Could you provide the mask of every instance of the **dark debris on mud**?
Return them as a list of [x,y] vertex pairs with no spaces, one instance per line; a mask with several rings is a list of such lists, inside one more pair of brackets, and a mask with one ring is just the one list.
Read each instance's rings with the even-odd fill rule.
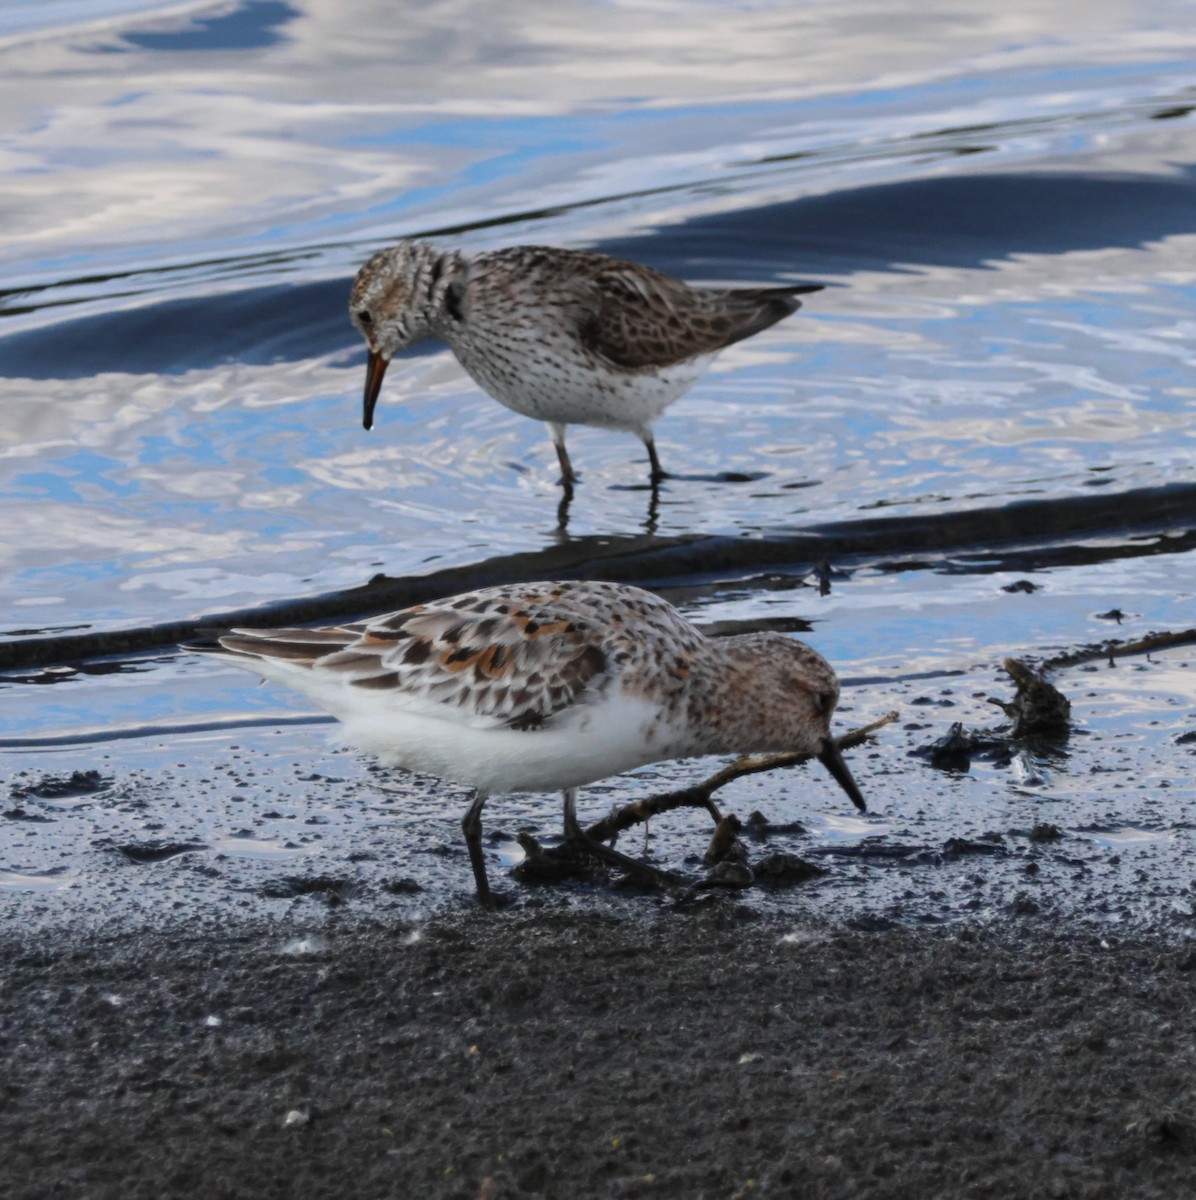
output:
[[38,775],[26,781],[27,772],[19,772],[10,788],[10,797],[15,800],[39,799],[48,800],[60,800],[95,795],[107,789],[112,783],[96,769],[74,770],[68,775]]
[[296,950],[295,928],[196,923],[163,932],[24,935],[9,929],[0,948],[0,1144],[0,1193],[23,1197],[451,1197],[465,1200],[572,1195],[626,1197],[1174,1197],[1189,1194],[1196,1167],[1196,948],[1181,938],[1133,940],[1023,912],[995,926],[912,929],[860,922],[856,929],[754,919],[728,897],[709,908],[628,921],[571,910],[449,914],[424,927],[339,917]]
[[1036,760],[1062,753],[1071,731],[1071,706],[1069,701],[1049,679],[1045,670],[1016,658],[1005,658],[1002,668],[1015,685],[1014,697],[1008,702],[991,696],[988,701],[1000,708],[1009,720],[1008,725],[993,729],[968,730],[961,721],[952,723],[945,735],[910,752],[942,770],[967,772],[973,758],[987,759],[1006,767],[1019,755],[1031,775]]

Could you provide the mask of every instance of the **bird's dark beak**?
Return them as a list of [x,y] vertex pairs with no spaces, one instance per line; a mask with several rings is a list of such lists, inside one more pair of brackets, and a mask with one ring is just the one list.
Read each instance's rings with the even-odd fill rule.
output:
[[376,351],[371,349],[368,356],[364,394],[363,425],[366,431],[372,429],[374,411],[389,360]]
[[866,803],[842,756],[834,739],[828,736],[824,741],[822,750],[818,755],[818,759],[849,796],[859,811],[867,812]]

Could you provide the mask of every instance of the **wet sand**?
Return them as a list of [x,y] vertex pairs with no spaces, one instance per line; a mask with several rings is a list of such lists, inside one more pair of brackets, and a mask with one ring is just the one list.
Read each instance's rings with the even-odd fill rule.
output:
[[713,894],[686,911],[643,896],[617,914],[595,914],[589,890],[525,893],[515,909],[491,914],[463,905],[420,925],[382,920],[352,904],[332,910],[321,934],[300,938],[292,922],[194,920],[155,930],[6,930],[0,940],[0,1193],[7,1197],[561,1197],[1183,1197],[1196,1177],[1196,949],[1190,921],[1136,934],[1045,911],[1000,911],[973,922],[915,928],[864,918],[852,926],[761,913],[732,894]]

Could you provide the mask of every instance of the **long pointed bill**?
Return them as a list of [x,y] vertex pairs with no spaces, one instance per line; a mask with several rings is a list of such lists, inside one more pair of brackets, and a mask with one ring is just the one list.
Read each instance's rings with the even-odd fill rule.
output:
[[371,350],[368,355],[367,370],[364,393],[363,426],[366,431],[372,429],[374,412],[385,372],[389,361],[378,352]]
[[833,738],[827,737],[818,756],[819,760],[848,795],[861,812],[867,812],[866,803]]

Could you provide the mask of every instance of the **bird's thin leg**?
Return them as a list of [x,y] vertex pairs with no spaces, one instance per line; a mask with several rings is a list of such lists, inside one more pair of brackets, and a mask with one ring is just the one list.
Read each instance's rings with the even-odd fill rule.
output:
[[565,445],[566,425],[555,422],[548,422],[551,437],[556,450],[562,474],[561,482],[567,493],[571,495],[576,477]]
[[654,485],[667,478],[667,474],[661,466],[655,446],[654,439],[651,433],[643,435],[643,441],[648,453],[650,465],[650,480]]
[[576,815],[577,787],[563,791],[564,805],[564,836],[567,841],[584,841],[585,836],[581,828]]
[[608,846],[589,837],[579,824],[576,813],[577,788],[564,791],[564,830],[566,841],[582,846],[585,850],[606,862],[619,866],[635,875],[647,876],[664,885],[677,884],[678,880],[667,872],[621,853]]
[[492,898],[488,882],[481,841],[481,813],[487,797],[485,793],[478,789],[470,806],[462,820],[462,826],[473,870],[479,902],[487,907],[492,904]]

